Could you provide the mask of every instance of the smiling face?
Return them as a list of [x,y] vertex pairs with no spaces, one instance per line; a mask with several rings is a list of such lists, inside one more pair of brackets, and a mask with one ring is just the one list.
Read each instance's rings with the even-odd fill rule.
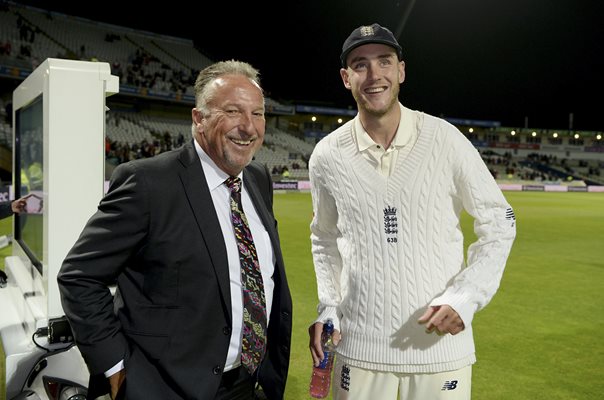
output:
[[405,79],[404,62],[398,60],[395,49],[387,45],[371,43],[360,46],[352,50],[347,57],[348,68],[342,68],[340,71],[342,79],[346,88],[350,89],[358,105],[359,111],[377,116],[384,115],[394,108],[398,102],[399,86]]
[[243,75],[222,75],[210,83],[208,89],[210,91],[209,100],[206,105],[207,110],[193,109],[192,115],[195,126],[195,138],[202,148],[221,170],[232,176],[238,175],[251,161],[256,151],[261,147],[265,132],[264,99],[260,86]]

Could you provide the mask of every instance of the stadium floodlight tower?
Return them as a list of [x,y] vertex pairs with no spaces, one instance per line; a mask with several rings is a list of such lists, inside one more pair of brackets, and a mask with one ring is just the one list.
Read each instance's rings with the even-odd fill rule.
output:
[[86,399],[86,387],[88,383],[88,371],[79,352],[74,345],[69,325],[64,318],[56,278],[62,262],[80,234],[86,222],[95,211],[104,192],[105,130],[106,97],[119,92],[119,78],[111,75],[109,63],[55,59],[49,58],[39,65],[13,92],[13,185],[15,199],[29,194],[26,212],[14,215],[12,256],[5,258],[5,268],[8,278],[6,286],[0,289],[0,334],[5,354],[6,399]]

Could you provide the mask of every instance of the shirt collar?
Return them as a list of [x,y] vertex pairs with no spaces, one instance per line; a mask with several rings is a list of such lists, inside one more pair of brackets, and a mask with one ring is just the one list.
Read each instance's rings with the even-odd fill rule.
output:
[[[416,125],[414,114],[400,103],[399,104],[401,111],[401,116],[396,133],[391,144],[397,148],[407,145],[415,134],[414,130]],[[362,152],[377,145],[365,130],[361,123],[359,115],[356,116],[354,124],[354,134],[359,151]]]
[[[193,140],[195,147],[197,153],[201,161],[202,166],[205,177],[210,191],[214,190],[218,187],[224,184],[225,180],[230,176],[220,169],[216,164],[209,156],[201,147],[196,140]],[[243,180],[243,171],[237,175]]]

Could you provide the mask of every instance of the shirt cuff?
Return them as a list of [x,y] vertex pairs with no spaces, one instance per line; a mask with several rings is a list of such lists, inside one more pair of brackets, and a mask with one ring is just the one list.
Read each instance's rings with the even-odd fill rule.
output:
[[124,362],[125,361],[121,360],[114,366],[110,369],[105,372],[104,375],[108,378],[118,372],[124,369]]

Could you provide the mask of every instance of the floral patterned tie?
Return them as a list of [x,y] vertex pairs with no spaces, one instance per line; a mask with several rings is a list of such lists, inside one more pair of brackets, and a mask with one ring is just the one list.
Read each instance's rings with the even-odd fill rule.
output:
[[266,336],[267,322],[263,282],[255,246],[241,202],[241,179],[237,177],[229,177],[225,182],[230,192],[231,219],[233,224],[238,248],[241,267],[241,276],[243,299],[243,332],[241,362],[252,375],[264,356],[266,345]]

